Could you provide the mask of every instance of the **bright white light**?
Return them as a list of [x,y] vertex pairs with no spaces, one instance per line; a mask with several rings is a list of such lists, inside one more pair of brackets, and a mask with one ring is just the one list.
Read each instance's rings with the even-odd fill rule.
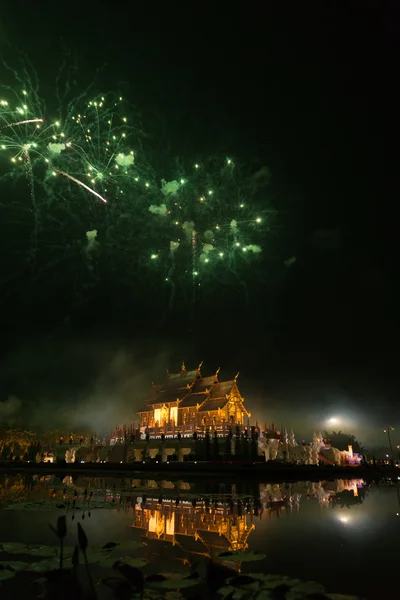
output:
[[336,417],[333,417],[329,418],[327,422],[329,423],[327,424],[333,425],[337,425],[339,423],[339,419]]
[[340,522],[344,523],[345,524],[349,522],[349,517],[345,516],[340,516],[339,518]]

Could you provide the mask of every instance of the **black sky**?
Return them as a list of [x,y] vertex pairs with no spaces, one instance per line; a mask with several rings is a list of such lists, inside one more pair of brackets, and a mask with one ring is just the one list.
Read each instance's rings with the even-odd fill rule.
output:
[[[107,63],[99,78],[107,90],[118,84],[141,111],[146,130],[173,155],[215,153],[238,156],[258,166],[268,165],[272,174],[270,193],[280,214],[276,250],[280,262],[296,255],[296,265],[266,273],[266,282],[253,281],[251,311],[239,315],[226,290],[221,290],[213,306],[199,315],[194,335],[185,320],[176,317],[161,328],[145,307],[124,305],[117,290],[103,290],[83,308],[69,314],[68,324],[51,320],[45,303],[33,318],[28,304],[13,315],[9,303],[2,313],[6,342],[2,349],[5,360],[11,349],[33,339],[42,344],[40,332],[56,331],[52,338],[58,344],[92,335],[109,336],[132,348],[145,336],[150,357],[152,344],[178,360],[184,353],[188,359],[238,365],[259,390],[266,390],[265,372],[273,388],[290,380],[341,377],[357,407],[375,408],[376,394],[354,393],[354,386],[380,385],[382,401],[398,419],[398,402],[394,400],[398,359],[398,312],[396,188],[388,166],[388,141],[396,123],[396,73],[399,21],[395,3],[377,2],[290,2],[147,3],[132,3],[130,8],[118,3],[15,3],[2,8],[1,44],[5,53],[18,48],[26,52],[46,85],[62,58],[62,43],[78,56],[80,80],[89,79],[97,67]],[[4,376],[4,394],[10,393],[10,379]],[[99,306],[103,300],[108,304],[107,317]]]

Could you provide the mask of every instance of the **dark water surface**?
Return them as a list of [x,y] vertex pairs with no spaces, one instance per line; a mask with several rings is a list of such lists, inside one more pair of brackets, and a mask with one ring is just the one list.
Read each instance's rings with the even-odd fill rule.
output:
[[278,573],[306,580],[318,581],[330,592],[353,594],[366,598],[396,597],[399,551],[400,513],[398,480],[367,483],[363,480],[260,484],[192,480],[161,481],[115,477],[67,477],[0,474],[0,544],[19,543],[57,546],[57,541],[48,523],[55,525],[58,515],[66,514],[68,527],[66,546],[74,547],[76,540],[76,522],[82,523],[91,548],[99,548],[107,542],[138,542],[134,555],[146,559],[148,572],[169,572],[188,562],[192,563],[204,556],[215,557],[226,550],[258,551],[266,556],[257,562],[233,563],[234,567],[242,572]]

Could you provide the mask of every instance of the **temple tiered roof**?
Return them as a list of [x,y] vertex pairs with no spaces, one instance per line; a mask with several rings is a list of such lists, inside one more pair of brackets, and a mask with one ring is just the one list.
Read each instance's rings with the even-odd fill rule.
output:
[[212,375],[203,377],[201,373],[201,363],[196,370],[187,371],[183,362],[181,372],[172,374],[168,373],[164,382],[153,386],[151,395],[147,398],[142,408],[138,413],[152,411],[155,406],[163,405],[176,404],[180,408],[196,408],[201,412],[215,411],[224,407],[228,402],[230,395],[233,391],[239,394],[237,387],[236,378],[231,380],[220,382],[218,378],[219,369]]

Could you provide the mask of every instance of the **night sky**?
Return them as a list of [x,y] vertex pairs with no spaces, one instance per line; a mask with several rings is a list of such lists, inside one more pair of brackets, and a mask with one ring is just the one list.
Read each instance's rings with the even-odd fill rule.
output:
[[[256,269],[247,273],[248,304],[229,286],[216,285],[204,301],[197,304],[193,320],[183,301],[170,312],[159,307],[163,292],[135,282],[133,290],[110,277],[100,282],[77,303],[64,298],[63,287],[72,271],[62,268],[57,277],[36,285],[28,269],[21,270],[1,207],[24,193],[0,181],[0,250],[1,273],[20,273],[11,281],[0,276],[1,298],[0,402],[14,395],[23,401],[17,417],[33,412],[38,422],[45,414],[64,415],[78,402],[83,420],[97,412],[96,425],[101,428],[101,418],[127,418],[145,393],[147,384],[184,360],[191,367],[204,359],[206,370],[219,367],[229,377],[239,371],[244,397],[258,419],[288,423],[304,435],[336,413],[364,440],[379,443],[383,424],[400,425],[398,402],[398,310],[396,188],[390,170],[388,146],[396,127],[398,97],[395,92],[398,55],[399,14],[392,3],[365,1],[351,4],[329,1],[321,3],[251,2],[151,3],[146,8],[115,3],[29,3],[16,1],[1,8],[0,51],[8,62],[24,51],[37,71],[44,96],[51,87],[66,51],[77,61],[76,86],[86,86],[99,66],[103,68],[97,79],[102,90],[120,89],[140,113],[150,160],[162,173],[176,156],[195,161],[207,155],[233,156],[254,172],[266,165],[272,173],[266,195],[277,211],[277,219]],[[296,257],[295,264],[284,266],[290,257]]]

